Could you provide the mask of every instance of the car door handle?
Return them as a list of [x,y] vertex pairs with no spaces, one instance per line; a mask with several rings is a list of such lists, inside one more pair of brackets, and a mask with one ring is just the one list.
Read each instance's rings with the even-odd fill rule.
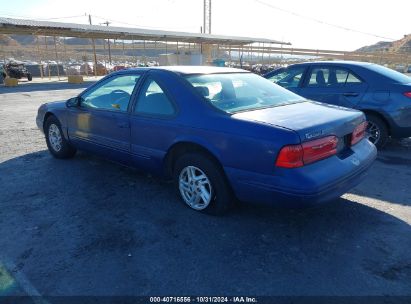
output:
[[349,97],[355,97],[359,95],[359,93],[353,92],[347,92],[343,93],[344,96]]
[[118,122],[117,125],[119,128],[129,128],[129,123],[127,122]]

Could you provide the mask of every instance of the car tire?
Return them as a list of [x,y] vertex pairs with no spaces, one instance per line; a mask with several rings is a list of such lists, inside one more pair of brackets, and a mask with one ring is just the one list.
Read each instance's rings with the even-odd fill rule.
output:
[[58,120],[55,116],[50,116],[46,121],[44,129],[45,136],[48,149],[52,155],[56,158],[63,159],[71,158],[76,154],[76,150],[65,138],[62,131],[60,122]]
[[366,114],[366,118],[368,123],[367,130],[367,136],[370,141],[375,144],[375,145],[378,149],[382,149],[387,143],[389,138],[388,128],[386,123],[379,117],[373,114]]
[[224,173],[218,164],[210,157],[202,153],[189,153],[179,157],[175,163],[173,173],[173,177],[176,191],[184,203],[191,208],[197,211],[212,215],[222,215],[228,211],[233,205],[234,199],[231,188],[226,178]]
[[33,75],[29,74],[27,76],[28,81],[32,81],[32,76]]

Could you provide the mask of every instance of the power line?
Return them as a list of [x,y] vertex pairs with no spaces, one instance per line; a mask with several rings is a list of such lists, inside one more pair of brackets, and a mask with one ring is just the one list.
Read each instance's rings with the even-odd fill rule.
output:
[[84,14],[82,15],[71,16],[61,17],[45,18],[38,18],[41,20],[53,20],[64,19],[77,18],[86,16]]
[[[1,15],[3,16],[13,18],[20,18],[28,20],[34,20],[32,21],[38,20],[42,21],[57,20],[61,19],[78,18],[87,16],[87,14],[86,14],[71,16],[54,17],[50,18],[43,18],[39,17],[33,18],[33,16],[21,15],[12,14],[4,13],[0,12],[0,17]],[[130,23],[125,22],[117,20],[115,20],[104,17],[93,15],[93,17],[99,19],[104,20],[106,21],[101,23],[106,24],[106,22],[119,24],[142,28],[158,30],[156,29],[164,29],[164,27],[155,27],[149,26]],[[172,28],[179,29],[194,29],[194,26],[191,26],[187,27],[174,27]]]
[[[130,23],[125,22],[108,18],[100,16],[94,15],[92,16],[95,18],[96,18],[118,24],[127,25],[141,28],[154,29],[164,30],[164,27],[155,27],[143,25],[136,24]],[[190,29],[195,27],[193,26],[194,27],[189,26],[191,27],[174,27],[172,28],[186,29],[190,28]]]
[[0,16],[1,15],[9,17],[15,17],[28,19],[33,20],[41,20],[45,21],[50,20],[67,19],[74,18],[84,17],[85,15],[68,16],[56,17],[48,18],[36,17],[35,19],[31,16],[24,15],[20,15],[5,13],[0,12]]
[[260,4],[279,11],[292,15],[296,17],[310,20],[315,22],[321,24],[348,31],[362,34],[379,38],[393,41],[396,40],[396,39],[379,35],[350,28],[335,24],[327,22],[314,18],[287,10],[273,5],[260,0],[253,0],[256,2]]

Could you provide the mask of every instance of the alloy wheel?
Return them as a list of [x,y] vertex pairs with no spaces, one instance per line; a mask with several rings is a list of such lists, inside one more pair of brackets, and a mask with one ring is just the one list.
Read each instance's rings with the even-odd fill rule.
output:
[[179,177],[179,190],[183,199],[187,205],[196,210],[202,210],[206,208],[210,203],[213,195],[213,190],[209,179],[205,173],[200,169],[194,166],[187,166],[181,170]]
[[59,152],[62,148],[62,137],[60,131],[60,130],[56,124],[50,124],[48,131],[48,134],[49,142],[54,151]]
[[367,138],[375,145],[379,142],[381,134],[381,132],[377,124],[373,123],[372,121],[368,121],[368,123],[366,133]]

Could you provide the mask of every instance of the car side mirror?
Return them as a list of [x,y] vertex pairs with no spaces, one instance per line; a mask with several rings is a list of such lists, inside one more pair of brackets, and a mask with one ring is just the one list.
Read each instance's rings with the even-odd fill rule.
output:
[[80,106],[80,99],[82,98],[78,97],[74,97],[67,100],[66,105],[68,108],[72,107],[76,107]]

